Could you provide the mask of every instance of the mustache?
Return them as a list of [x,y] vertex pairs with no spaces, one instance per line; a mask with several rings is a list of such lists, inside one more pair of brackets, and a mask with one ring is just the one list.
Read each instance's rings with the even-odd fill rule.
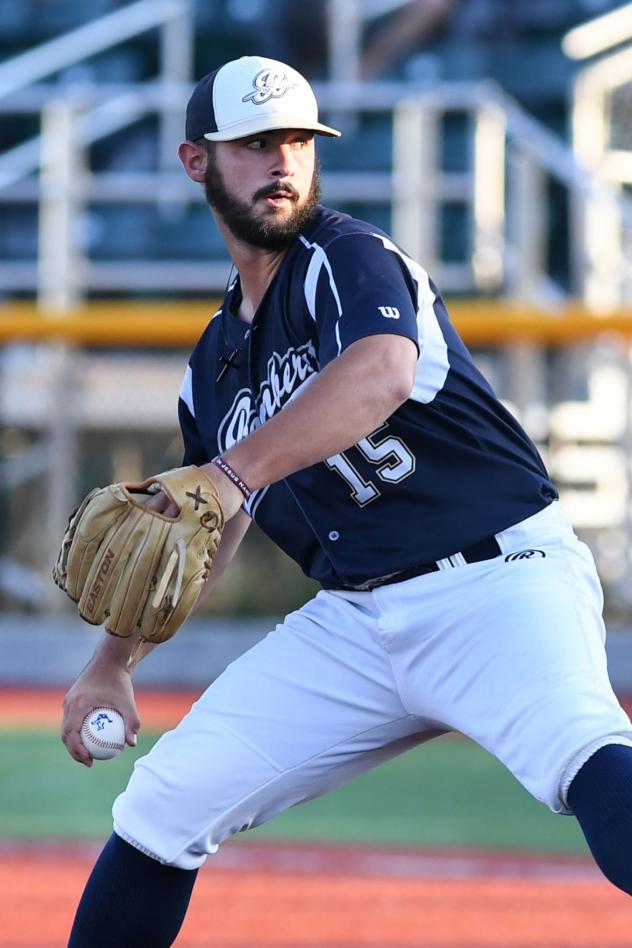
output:
[[296,188],[289,182],[285,183],[281,181],[276,181],[258,190],[253,196],[253,203],[263,198],[276,196],[281,194],[289,196],[292,201],[297,201],[300,196]]

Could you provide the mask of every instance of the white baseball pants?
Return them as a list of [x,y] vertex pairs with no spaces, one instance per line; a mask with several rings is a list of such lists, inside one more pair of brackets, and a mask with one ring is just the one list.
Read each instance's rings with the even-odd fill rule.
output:
[[612,742],[632,745],[632,725],[611,690],[606,667],[601,589],[590,551],[576,536],[555,504],[496,536],[503,554],[485,562],[460,565],[366,592],[322,591],[233,664],[209,687],[177,727],[160,738],[148,755],[138,760],[128,786],[114,803],[114,829],[122,838],[159,861],[186,869],[197,868],[228,836],[264,822],[294,804],[316,797],[403,751],[450,730],[464,733],[496,756],[532,795],[556,812],[569,813],[565,793],[578,770],[599,747]]

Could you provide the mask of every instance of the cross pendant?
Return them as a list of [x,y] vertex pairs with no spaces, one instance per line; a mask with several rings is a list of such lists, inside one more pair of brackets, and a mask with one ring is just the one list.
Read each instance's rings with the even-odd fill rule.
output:
[[220,355],[219,359],[223,364],[217,377],[216,382],[221,382],[229,368],[236,367],[234,368],[239,368],[239,363],[235,360],[240,350],[239,346],[227,357]]

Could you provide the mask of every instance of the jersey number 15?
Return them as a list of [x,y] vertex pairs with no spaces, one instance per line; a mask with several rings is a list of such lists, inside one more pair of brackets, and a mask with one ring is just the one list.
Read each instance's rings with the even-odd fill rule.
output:
[[[415,457],[400,438],[391,435],[378,441],[376,436],[389,426],[387,422],[365,438],[361,439],[355,446],[367,461],[377,466],[376,471],[377,477],[383,482],[392,484],[400,482],[415,471]],[[374,482],[364,480],[352,463],[346,453],[342,452],[327,458],[325,462],[329,468],[336,471],[347,483],[351,489],[351,497],[362,508],[381,495],[381,491]]]

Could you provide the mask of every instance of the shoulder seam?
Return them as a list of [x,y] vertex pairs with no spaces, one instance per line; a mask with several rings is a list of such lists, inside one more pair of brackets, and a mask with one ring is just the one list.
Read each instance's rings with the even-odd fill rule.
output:
[[316,240],[310,241],[302,235],[299,236],[305,246],[309,249],[319,248],[326,252],[331,247],[337,242],[342,239],[350,237],[369,237],[381,241],[383,237],[378,233],[359,230],[355,230],[344,233],[340,233],[333,236],[326,243]]

